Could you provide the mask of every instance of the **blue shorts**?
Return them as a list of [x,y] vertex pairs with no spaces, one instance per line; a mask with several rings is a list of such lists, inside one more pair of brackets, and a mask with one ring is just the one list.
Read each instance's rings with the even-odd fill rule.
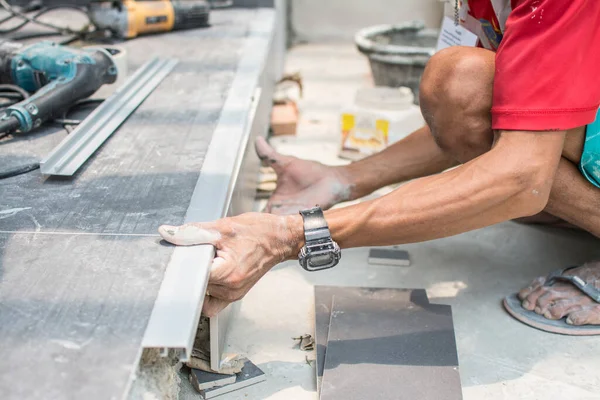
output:
[[579,167],[581,172],[587,179],[590,182],[595,186],[600,188],[600,110],[599,110],[594,121],[586,127],[586,137]]

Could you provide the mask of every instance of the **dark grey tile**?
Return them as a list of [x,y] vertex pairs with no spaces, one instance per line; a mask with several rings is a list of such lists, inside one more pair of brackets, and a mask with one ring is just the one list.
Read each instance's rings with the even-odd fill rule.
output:
[[365,298],[386,299],[394,298],[399,302],[411,302],[418,304],[425,305],[429,303],[425,290],[368,288],[336,286],[315,286],[314,290],[315,296],[315,341],[317,352],[316,364],[317,386],[319,390],[322,379],[325,363],[326,351],[331,315],[332,300],[335,295],[338,299],[345,298],[360,298],[364,296]]
[[141,342],[172,248],[158,243],[158,239],[145,237],[43,234],[0,234],[0,396],[3,400],[14,399],[116,399],[122,397],[137,365],[141,349]]
[[257,366],[247,359],[246,359],[243,367],[241,371],[235,375],[235,382],[227,385],[216,387],[202,391],[199,391],[201,398],[209,399],[228,393],[265,381],[266,377],[265,373]]
[[411,301],[412,290],[377,289],[370,292],[366,289],[361,296],[333,295],[324,372],[321,387],[321,400],[344,399],[411,399],[460,400],[462,396],[451,310],[449,306],[428,304],[423,302],[422,290],[415,291],[417,302]]
[[205,391],[205,390],[230,384],[235,383],[236,379],[236,375],[229,375],[214,373],[196,369],[191,369],[189,373],[189,379],[194,388],[199,392]]

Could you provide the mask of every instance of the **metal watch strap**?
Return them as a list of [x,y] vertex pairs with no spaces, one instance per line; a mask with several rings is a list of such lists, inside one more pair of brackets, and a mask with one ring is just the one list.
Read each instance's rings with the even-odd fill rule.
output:
[[341,257],[340,248],[332,239],[328,225],[324,217],[323,212],[318,206],[312,209],[300,211],[303,219],[305,243],[298,256],[300,265],[306,270],[310,272],[331,268],[338,264]]
[[331,235],[326,221],[323,212],[319,207],[316,207],[311,209],[300,211],[304,224],[304,234],[306,243],[308,243],[317,240],[326,239],[330,239]]

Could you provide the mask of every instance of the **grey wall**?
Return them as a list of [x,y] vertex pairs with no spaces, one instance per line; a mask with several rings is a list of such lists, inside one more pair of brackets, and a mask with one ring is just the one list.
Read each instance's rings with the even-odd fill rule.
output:
[[357,30],[367,26],[382,24],[388,24],[417,19],[424,20],[429,27],[440,28],[443,11],[443,2],[439,0],[287,0],[290,8],[290,29],[295,42],[302,42],[351,40]]

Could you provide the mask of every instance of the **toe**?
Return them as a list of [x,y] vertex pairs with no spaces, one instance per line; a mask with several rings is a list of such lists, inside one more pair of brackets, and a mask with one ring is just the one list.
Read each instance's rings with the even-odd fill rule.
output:
[[581,310],[575,311],[569,314],[566,321],[568,324],[580,326],[583,325],[600,325],[600,305],[596,304],[582,308]]
[[550,306],[554,305],[556,302],[567,299],[576,300],[580,300],[581,296],[577,289],[568,284],[558,284],[551,287],[541,287],[542,294],[538,297],[535,306],[535,310],[539,309],[539,314],[544,314]]
[[542,314],[545,318],[553,320],[557,320],[562,318],[571,313],[582,309],[582,307],[577,300],[569,299],[561,299],[548,306],[547,310]]
[[551,290],[544,290],[544,293],[537,298],[534,309],[535,312],[541,315],[545,313],[552,304],[553,306],[558,299],[555,291]]
[[539,277],[535,279],[534,279],[530,285],[519,292],[518,295],[521,300],[525,300],[527,296],[528,296],[535,290],[541,287],[545,282],[545,277]]
[[543,287],[538,287],[530,292],[529,294],[522,299],[522,307],[530,311],[534,311],[537,305],[537,301],[539,297],[545,293],[545,291]]

